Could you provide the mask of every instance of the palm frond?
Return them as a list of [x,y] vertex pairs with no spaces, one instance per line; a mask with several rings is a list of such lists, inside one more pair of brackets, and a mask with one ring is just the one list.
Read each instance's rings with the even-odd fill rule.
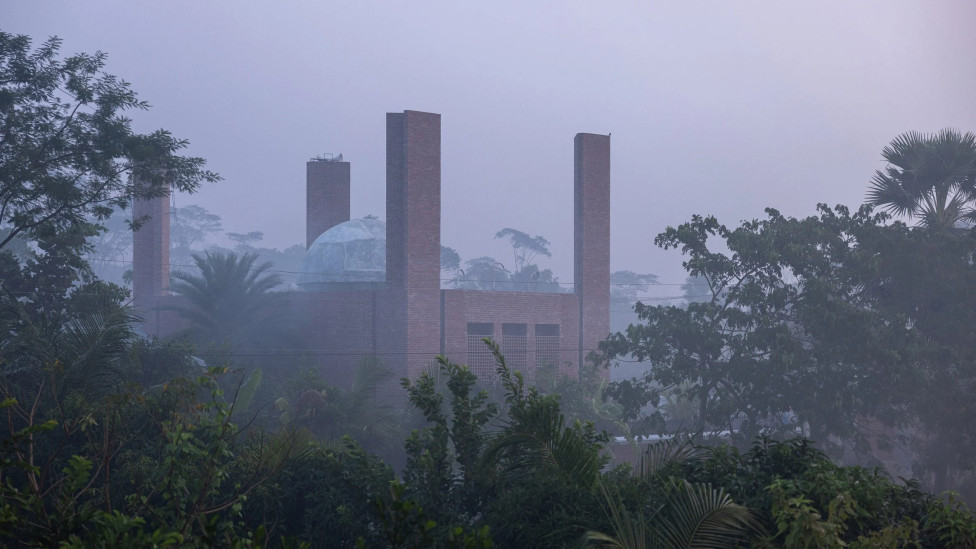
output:
[[91,294],[73,304],[75,310],[64,326],[60,341],[58,353],[65,367],[65,386],[73,391],[79,391],[87,397],[103,394],[123,380],[122,360],[127,354],[135,337],[132,327],[137,318],[131,308],[124,306],[111,295],[101,295],[95,290],[90,290]]
[[551,467],[579,482],[589,484],[596,479],[603,462],[599,452],[582,435],[577,426],[566,426],[564,417],[556,406],[537,405],[524,410],[516,420],[510,423],[507,429],[490,439],[483,455],[483,463],[499,463],[509,476],[515,480],[542,468]]
[[613,492],[601,483],[600,488],[603,499],[602,506],[610,522],[613,535],[594,531],[587,531],[583,539],[589,545],[597,547],[625,549],[644,549],[649,546],[649,533],[645,519],[642,512],[638,509],[636,516],[632,516],[617,494]]
[[256,265],[257,255],[248,253],[243,254],[216,252],[207,252],[203,255],[194,254],[193,259],[199,271],[198,275],[183,271],[173,272],[170,291],[184,297],[187,304],[169,307],[193,324],[197,333],[197,339],[221,344],[225,343],[238,344],[260,335],[258,327],[270,321],[271,310],[266,299],[266,293],[282,283],[281,275],[267,272],[273,265],[268,262]]
[[976,200],[976,135],[969,133],[963,134],[953,128],[946,128],[935,134],[925,134],[918,132],[910,132],[897,136],[882,152],[882,158],[889,165],[882,171],[877,171],[870,183],[866,198],[869,204],[880,206],[892,214],[920,218],[923,226],[951,228],[963,216],[961,212],[968,203]]
[[666,515],[656,516],[652,523],[652,530],[655,536],[663,542],[668,549],[720,549],[734,546],[745,539],[752,533],[760,533],[763,527],[748,508],[736,504],[722,488],[716,489],[709,484],[693,484],[683,481],[674,483],[672,497],[668,499]]
[[701,451],[687,439],[676,437],[649,444],[641,456],[635,473],[643,478],[652,478],[672,464],[684,464],[696,459],[701,455]]

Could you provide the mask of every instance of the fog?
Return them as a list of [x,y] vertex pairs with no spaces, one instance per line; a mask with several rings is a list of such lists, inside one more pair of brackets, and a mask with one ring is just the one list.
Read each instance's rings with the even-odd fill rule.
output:
[[[625,540],[648,546],[771,546],[862,546],[898,539],[906,546],[976,546],[976,492],[976,268],[976,38],[973,0],[683,3],[501,2],[116,2],[7,2],[0,37],[0,461],[0,546],[103,546],[108,538],[139,545],[357,547],[579,547]],[[129,85],[151,108],[126,112]],[[864,201],[911,217],[899,220],[860,206]],[[348,165],[351,161],[351,218],[347,218]],[[124,216],[110,216],[106,205],[131,208]],[[199,193],[168,196],[171,185]]]
[[177,196],[177,205],[198,204],[221,216],[226,232],[264,231],[263,245],[282,249],[304,241],[305,160],[321,153],[342,153],[352,164],[352,215],[385,215],[385,113],[414,109],[443,114],[443,244],[456,248],[463,259],[509,254],[508,245],[492,238],[500,228],[512,227],[550,239],[553,257],[539,262],[565,281],[572,281],[572,139],[576,132],[612,133],[611,268],[658,274],[662,283],[681,284],[680,254],[658,250],[651,243],[655,234],[698,213],[713,214],[728,225],[760,216],[768,205],[791,215],[810,215],[818,202],[859,205],[884,145],[902,131],[976,127],[976,71],[972,71],[976,4],[959,0],[933,3],[901,2],[733,3],[687,4],[630,2],[607,7],[584,2],[410,3],[106,2],[6,3],[3,18],[6,32],[62,37],[64,53],[107,51],[107,71],[125,78],[153,108],[133,115],[137,131],[165,128],[191,141],[190,153],[205,158],[226,180],[193,196]]

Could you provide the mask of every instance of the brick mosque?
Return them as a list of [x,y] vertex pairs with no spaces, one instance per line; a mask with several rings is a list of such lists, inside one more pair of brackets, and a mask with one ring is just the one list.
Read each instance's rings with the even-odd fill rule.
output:
[[[547,293],[445,289],[440,284],[441,212],[441,115],[409,110],[386,115],[386,223],[373,219],[350,220],[350,162],[312,158],[307,165],[306,239],[308,248],[296,291],[276,293],[275,301],[301,318],[300,329],[316,351],[308,354],[328,380],[350,384],[355,366],[365,356],[377,356],[398,376],[416,377],[438,354],[467,365],[482,379],[493,375],[494,361],[481,339],[489,336],[499,343],[509,364],[531,376],[539,363],[556,364],[559,372],[577,377],[579,366],[609,332],[610,136],[578,133],[574,141],[574,293]],[[173,335],[186,327],[182,319],[166,307],[181,298],[169,294],[169,199],[163,198],[136,202],[132,215],[150,218],[134,235],[133,301],[144,318],[144,331],[155,336]]]

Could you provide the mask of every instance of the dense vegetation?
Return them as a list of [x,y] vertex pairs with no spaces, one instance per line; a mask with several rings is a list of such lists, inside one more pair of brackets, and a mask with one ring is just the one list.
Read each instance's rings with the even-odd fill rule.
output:
[[[915,483],[895,484],[879,470],[838,466],[802,438],[780,443],[761,437],[742,451],[727,445],[703,447],[676,439],[649,446],[638,466],[608,467],[607,438],[589,423],[569,422],[561,412],[559,398],[526,386],[520,374],[510,371],[497,353],[501,400],[492,399],[467,368],[447,361],[414,382],[403,381],[411,403],[428,420],[405,440],[407,460],[399,474],[350,438],[319,438],[296,422],[270,430],[253,425],[264,415],[251,409],[255,386],[222,367],[201,371],[181,348],[137,343],[119,364],[133,383],[106,382],[85,388],[65,384],[73,366],[66,362],[49,363],[35,386],[6,377],[3,411],[9,429],[3,443],[0,536],[6,546],[114,547],[171,546],[225,546],[402,547],[643,546],[688,547],[703,540],[712,546],[823,547],[971,546],[976,537],[976,523],[962,504],[924,494]],[[185,376],[157,384],[140,366],[181,363]]]

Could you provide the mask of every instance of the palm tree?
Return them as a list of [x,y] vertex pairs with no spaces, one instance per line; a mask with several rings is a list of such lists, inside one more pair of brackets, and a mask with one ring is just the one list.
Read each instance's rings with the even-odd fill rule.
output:
[[207,252],[202,256],[194,253],[193,259],[200,272],[200,276],[178,270],[172,276],[175,281],[169,289],[185,298],[186,304],[173,307],[178,313],[192,323],[194,337],[198,342],[228,345],[234,350],[246,342],[255,343],[265,339],[268,334],[266,330],[275,314],[267,298],[267,293],[282,283],[281,275],[268,272],[272,264],[267,262],[254,266],[258,255],[247,253],[243,254],[216,252]]
[[976,199],[976,135],[969,132],[962,134],[956,129],[946,128],[935,134],[909,132],[896,137],[881,153],[888,165],[885,170],[876,172],[867,194],[867,203],[881,207],[893,214],[919,218],[921,225],[931,228],[953,228],[959,221],[976,221],[976,212],[971,205]]
[[589,546],[622,549],[664,548],[669,549],[736,547],[751,536],[764,534],[762,526],[750,509],[736,504],[723,488],[713,488],[710,484],[692,483],[667,475],[675,467],[698,460],[701,454],[688,440],[670,439],[649,446],[634,474],[637,479],[656,483],[663,487],[663,501],[651,507],[652,513],[646,516],[643,509],[628,510],[616,492],[601,483],[604,500],[604,507],[612,526],[613,534],[592,531],[586,532],[585,539]]
[[132,309],[123,304],[125,297],[119,288],[97,281],[80,286],[64,301],[62,310],[30,310],[30,305],[23,302],[16,295],[0,290],[0,334],[0,377],[5,391],[18,384],[28,395],[40,390],[38,385],[53,381],[53,393],[63,398],[72,393],[91,399],[103,396],[116,388],[128,374],[127,357],[136,336],[131,327],[137,318]]

